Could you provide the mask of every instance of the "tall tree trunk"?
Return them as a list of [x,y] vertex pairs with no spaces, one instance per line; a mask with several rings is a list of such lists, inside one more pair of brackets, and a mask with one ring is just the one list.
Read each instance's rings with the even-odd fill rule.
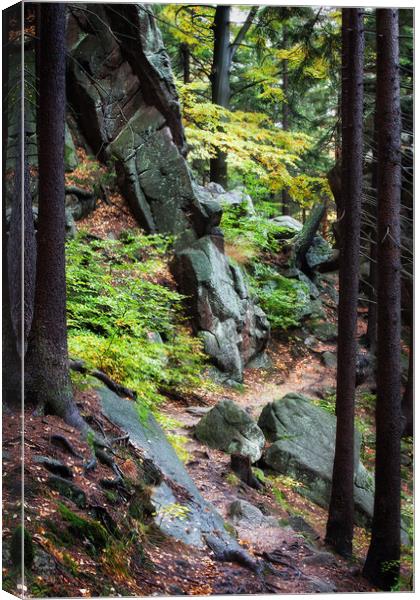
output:
[[[371,237],[370,248],[369,279],[370,289],[370,301],[368,307],[367,338],[370,351],[372,355],[376,355],[377,329],[377,237],[377,232],[376,215],[377,209],[376,204],[372,203],[368,208],[369,214],[374,224],[368,228]],[[373,146],[372,169],[372,193],[375,198],[377,197],[377,146],[378,142],[377,129],[377,114],[375,110],[374,123]]]
[[[16,335],[13,328],[11,314],[8,257],[9,236],[7,230],[7,203],[11,200],[12,206],[17,196],[21,197],[21,184],[20,171],[15,173],[14,182],[14,191],[9,195],[6,177],[10,117],[16,110],[21,116],[22,112],[21,102],[17,102],[14,106],[9,103],[10,84],[10,60],[11,46],[9,40],[11,18],[17,19],[19,29],[22,30],[22,14],[21,5],[16,5],[3,11],[2,19],[3,41],[2,70],[2,93],[3,97],[2,114],[2,140],[3,144],[2,165],[2,182],[3,186],[2,211],[2,340],[2,374],[3,378],[2,395],[2,401],[19,409],[21,405],[22,373],[21,359],[18,353]],[[19,119],[14,119],[15,123],[19,126]]]
[[39,162],[39,208],[37,242],[38,249],[37,261],[34,317],[28,353],[28,385],[38,404],[73,425],[85,431],[86,426],[74,403],[68,365],[66,314],[64,167],[65,85],[65,4],[55,3],[41,4],[41,22],[42,38],[40,46],[40,94],[39,113],[42,126],[39,132],[38,148]]
[[[288,131],[290,127],[289,117],[288,92],[289,83],[288,76],[288,60],[282,60],[282,89],[284,97],[282,105],[282,130]],[[282,215],[290,215],[290,196],[287,189],[283,188],[282,191]],[[283,24],[283,44],[282,42],[283,49],[287,49],[288,45],[288,37],[287,24]]]
[[190,51],[188,43],[184,42],[180,44],[180,52],[181,60],[183,75],[183,80],[184,84],[190,83]]
[[[231,63],[230,32],[230,5],[218,5],[216,9],[213,27],[214,29],[214,46],[213,61],[211,79],[212,103],[217,104],[225,108],[229,108],[230,92],[229,72]],[[227,169],[226,154],[218,149],[217,156],[210,160],[210,180],[220,184],[226,188],[227,184]]]
[[343,235],[340,253],[338,325],[337,390],[336,410],[337,422],[332,487],[326,536],[326,542],[332,545],[342,555],[351,555],[354,523],[354,409],[356,378],[357,332],[357,312],[359,281],[360,227],[363,175],[363,69],[364,47],[363,10],[355,9],[342,9],[342,167]]
[[380,9],[376,10],[377,27],[377,86],[376,107],[378,118],[378,263],[377,372],[376,433],[375,498],[371,540],[363,573],[374,585],[389,591],[398,579],[400,555],[400,491],[401,485],[400,464],[401,409],[400,328],[401,283],[400,244],[401,147],[401,122],[399,71],[398,10]]

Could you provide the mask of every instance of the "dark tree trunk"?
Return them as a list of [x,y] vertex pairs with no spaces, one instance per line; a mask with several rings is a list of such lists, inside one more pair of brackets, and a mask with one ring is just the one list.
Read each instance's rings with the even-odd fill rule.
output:
[[[376,355],[377,329],[377,237],[376,215],[377,209],[376,204],[372,203],[368,208],[369,213],[374,225],[368,228],[371,239],[370,247],[369,282],[370,286],[369,289],[370,301],[368,307],[367,338],[369,348],[372,355]],[[373,148],[372,167],[372,195],[377,197],[377,146],[378,142],[377,135],[377,114],[375,110],[374,123]]]
[[37,242],[38,250],[37,261],[34,317],[28,352],[28,391],[40,407],[61,417],[70,424],[84,430],[86,426],[74,403],[68,365],[66,317],[65,244],[64,161],[65,87],[65,4],[46,3],[41,5],[41,22],[42,38],[40,46],[40,94],[39,113],[42,126],[39,133],[38,147],[39,163],[39,208]]
[[375,498],[371,540],[364,568],[364,575],[375,585],[387,591],[397,582],[399,574],[400,548],[400,491],[401,485],[400,464],[401,408],[400,329],[401,279],[400,248],[401,134],[400,90],[399,79],[398,11],[391,9],[378,9],[376,13],[377,23],[377,86],[376,107],[378,118],[378,265],[377,274],[378,280],[377,293],[378,301],[377,334],[377,377]]
[[183,80],[184,84],[190,83],[190,51],[188,43],[180,43],[180,53],[183,75]]
[[334,547],[340,554],[350,556],[352,552],[352,545],[354,521],[354,499],[353,495],[354,475],[354,408],[356,380],[357,332],[357,308],[358,302],[361,202],[363,178],[363,69],[364,47],[363,10],[355,9],[342,9],[342,171],[343,233],[340,254],[338,325],[337,388],[336,410],[337,424],[332,486],[326,535],[326,542]]
[[[288,94],[289,81],[288,78],[288,60],[282,60],[282,89],[284,97],[282,105],[282,126],[283,130],[288,131],[290,127],[289,116]],[[283,188],[282,193],[282,215],[290,215],[290,196],[287,189]],[[283,49],[288,48],[288,36],[287,25],[283,24]]]
[[10,90],[10,61],[11,45],[9,41],[10,22],[13,17],[18,23],[17,28],[22,29],[21,19],[22,15],[21,5],[16,5],[3,11],[2,19],[3,41],[2,70],[2,93],[3,97],[2,114],[2,141],[3,145],[2,164],[2,181],[3,185],[2,210],[2,352],[2,374],[3,378],[2,393],[2,401],[17,409],[21,407],[22,395],[22,367],[21,360],[17,351],[17,341],[12,322],[11,314],[8,257],[9,236],[7,230],[7,215],[6,210],[8,201],[12,204],[17,196],[21,196],[21,184],[20,173],[16,172],[14,179],[14,190],[10,196],[6,178],[9,125],[10,116],[16,111],[22,114],[20,101],[13,106],[8,101]]
[[253,475],[251,461],[249,456],[248,456],[235,453],[231,455],[231,468],[234,473],[239,477],[239,479],[245,483],[249,486],[255,489],[260,490],[264,487],[254,474]]
[[[213,27],[214,29],[214,45],[213,60],[211,78],[212,103],[219,105],[225,108],[229,108],[230,90],[229,74],[231,62],[230,33],[230,5],[218,5],[216,9]],[[217,156],[210,160],[210,180],[220,184],[226,188],[227,184],[227,171],[226,154],[218,149]]]
[[[12,200],[7,255],[8,277],[10,312],[15,338],[16,348],[20,357],[25,356],[28,337],[32,322],[34,306],[35,276],[36,264],[36,246],[35,233],[32,209],[32,198],[30,188],[29,166],[26,154],[26,140],[22,146],[22,128],[18,136],[18,142],[15,178],[15,187]],[[23,187],[23,208],[22,205],[22,185]]]

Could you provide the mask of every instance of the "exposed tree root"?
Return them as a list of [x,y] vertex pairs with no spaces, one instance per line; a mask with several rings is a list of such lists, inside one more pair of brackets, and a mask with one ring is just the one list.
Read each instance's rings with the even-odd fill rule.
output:
[[78,458],[83,459],[82,455],[76,451],[68,439],[64,435],[58,434],[52,434],[50,437],[50,442],[55,445],[60,446],[69,453]]
[[104,383],[108,388],[119,396],[125,398],[127,397],[133,400],[137,397],[134,391],[119,384],[106,375],[105,373],[97,369],[90,370],[86,365],[84,361],[79,359],[69,359],[69,365],[70,369],[83,374],[87,374],[92,376],[98,379]]

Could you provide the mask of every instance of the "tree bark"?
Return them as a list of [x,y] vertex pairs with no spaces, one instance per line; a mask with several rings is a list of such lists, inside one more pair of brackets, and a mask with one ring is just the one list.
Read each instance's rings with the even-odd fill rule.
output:
[[398,9],[377,9],[377,75],[376,108],[378,116],[378,262],[377,275],[378,279],[377,380],[375,488],[375,498],[371,540],[363,573],[374,585],[389,591],[398,580],[400,564],[400,491],[401,485],[400,464],[401,408],[400,330],[401,326],[400,200],[401,190],[401,119],[399,74]]
[[184,84],[190,83],[190,51],[188,43],[184,42],[180,44],[180,52],[181,60],[183,75],[183,80]]
[[[282,89],[284,97],[282,105],[282,130],[288,131],[290,127],[289,118],[289,106],[287,101],[288,97],[288,89],[289,85],[288,72],[288,60],[282,60]],[[290,196],[287,189],[283,188],[282,191],[282,215],[290,215]],[[288,36],[287,25],[283,24],[283,41],[282,45],[285,50],[288,46]]]
[[[367,339],[370,351],[372,355],[376,355],[377,333],[377,242],[377,232],[376,215],[377,207],[370,205],[369,211],[371,218],[375,223],[374,227],[369,227],[369,232],[371,237],[370,248],[369,280],[370,288],[370,300],[368,308]],[[372,193],[377,197],[377,145],[378,141],[377,134],[377,114],[375,110],[374,123],[373,148],[372,167]]]
[[[225,108],[229,108],[230,92],[230,88],[229,73],[231,61],[230,44],[230,5],[218,5],[216,9],[213,27],[214,29],[214,45],[213,60],[211,78],[212,103],[219,105]],[[210,160],[210,180],[219,184],[226,188],[227,186],[227,169],[226,154],[220,150],[217,150],[217,155]]]
[[83,430],[87,428],[74,403],[68,365],[66,314],[64,167],[65,83],[65,4],[47,3],[41,5],[41,22],[42,38],[40,46],[40,92],[39,113],[42,126],[39,132],[38,148],[39,162],[39,209],[37,239],[37,260],[34,316],[28,353],[27,371],[28,392],[40,407],[61,417],[70,424]]
[[[3,144],[2,165],[2,182],[3,186],[2,211],[2,335],[2,375],[3,379],[2,392],[2,402],[17,408],[21,407],[22,373],[21,360],[17,351],[16,337],[12,323],[9,291],[8,260],[8,239],[6,210],[8,198],[6,175],[9,126],[9,118],[13,108],[8,102],[10,73],[9,64],[10,45],[9,43],[10,21],[13,16],[18,22],[21,30],[21,5],[16,5],[3,11],[2,20],[3,42],[2,69],[2,93],[3,97],[2,114],[2,140]],[[12,205],[16,194],[21,195],[21,190],[17,178],[19,173],[15,173],[15,183],[19,186],[13,191]],[[15,110],[22,112],[20,103],[17,103]]]
[[326,536],[326,542],[334,547],[337,552],[346,556],[351,556],[354,524],[354,408],[356,380],[357,334],[357,314],[359,279],[360,228],[363,176],[363,69],[364,47],[363,9],[342,9],[342,199],[344,212],[342,246],[340,251],[338,329],[337,382],[336,415],[337,421],[332,487]]
[[[22,130],[20,129],[18,137],[18,142],[15,178],[15,187],[12,200],[7,252],[8,278],[10,312],[15,338],[17,352],[21,358],[25,355],[28,337],[32,322],[34,306],[35,276],[36,264],[36,244],[32,205],[32,197],[30,189],[30,183],[29,166],[26,154],[26,141],[22,144]],[[19,124],[21,128],[21,119]]]

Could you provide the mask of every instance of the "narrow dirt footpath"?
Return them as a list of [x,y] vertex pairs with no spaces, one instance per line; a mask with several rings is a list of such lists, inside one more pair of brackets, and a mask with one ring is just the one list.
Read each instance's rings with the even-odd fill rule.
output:
[[[199,442],[194,436],[194,428],[203,414],[223,397],[229,397],[241,406],[257,419],[264,405],[291,392],[298,392],[314,397],[321,395],[322,390],[333,388],[335,381],[335,369],[325,367],[321,360],[321,353],[328,350],[334,352],[336,344],[318,344],[315,352],[306,348],[303,340],[297,340],[298,348],[284,342],[274,342],[270,354],[271,366],[268,370],[250,369],[246,374],[243,390],[237,391],[226,389],[205,399],[207,406],[183,406],[175,402],[169,402],[160,410],[178,423],[170,432],[176,436],[183,436],[188,456],[185,462],[187,469],[203,496],[217,508],[228,524],[232,523],[229,517],[229,507],[235,500],[244,500],[259,508],[265,516],[277,518],[278,526],[273,519],[260,524],[242,521],[235,526],[239,542],[253,555],[263,557],[270,557],[275,567],[282,570],[284,576],[268,579],[274,593],[303,593],[345,591],[367,591],[372,588],[360,577],[360,565],[357,561],[351,564],[332,554],[324,547],[322,541],[327,512],[309,502],[292,489],[285,488],[276,500],[270,488],[257,491],[236,480],[232,475],[229,456],[221,451],[211,449]],[[306,519],[292,518],[303,513]]]

